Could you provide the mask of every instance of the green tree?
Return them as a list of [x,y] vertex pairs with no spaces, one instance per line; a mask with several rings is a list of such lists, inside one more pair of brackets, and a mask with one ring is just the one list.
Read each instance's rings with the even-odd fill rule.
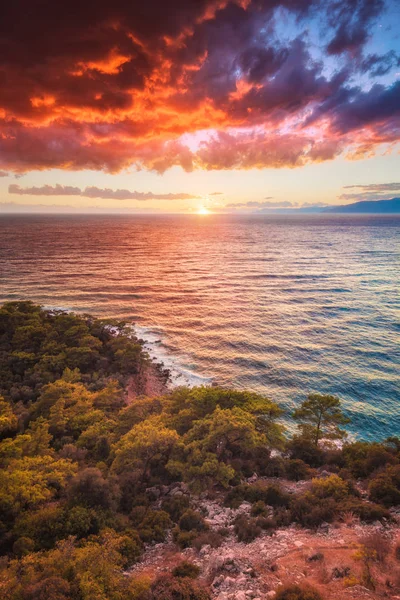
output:
[[128,469],[138,472],[138,479],[142,482],[147,478],[152,461],[167,463],[173,448],[179,443],[179,436],[176,431],[166,428],[160,416],[153,416],[133,427],[120,441],[116,446],[115,451],[115,458],[112,467],[113,471],[120,473]]
[[6,469],[0,470],[0,510],[16,514],[28,507],[33,507],[54,498],[65,485],[66,481],[76,472],[76,465],[68,460],[60,459],[56,460],[50,456],[40,456],[30,457],[26,456],[20,459],[12,460]]
[[329,439],[341,439],[347,435],[346,431],[340,428],[340,425],[345,425],[351,420],[344,416],[340,406],[340,399],[334,396],[315,393],[310,395],[293,414],[293,418],[299,422],[299,427],[304,437],[312,440],[316,447],[322,438]]
[[17,428],[18,420],[16,416],[13,412],[11,407],[9,403],[5,401],[1,395],[0,397],[0,438],[5,435],[14,432]]
[[199,491],[217,483],[226,487],[235,474],[235,470],[231,464],[234,459],[252,455],[256,451],[265,447],[267,442],[266,437],[257,427],[257,416],[237,407],[229,409],[224,409],[217,407],[210,415],[196,421],[193,426],[183,438],[183,448],[180,456],[171,461],[167,467],[173,474],[179,474],[182,478],[190,483],[193,488]]

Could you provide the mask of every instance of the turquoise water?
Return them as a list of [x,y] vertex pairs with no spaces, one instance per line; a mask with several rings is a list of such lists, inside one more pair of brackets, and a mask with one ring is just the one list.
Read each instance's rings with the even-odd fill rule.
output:
[[93,313],[102,316],[118,316],[136,324],[139,335],[145,339],[150,353],[162,359],[172,371],[174,382],[194,384],[215,382],[265,393],[289,411],[310,392],[334,393],[342,398],[346,412],[352,419],[350,430],[365,440],[400,434],[400,310],[400,217],[328,216],[289,216],[241,217],[210,215],[205,217],[193,216],[30,216],[1,216],[0,221],[0,301],[27,298],[46,305]]

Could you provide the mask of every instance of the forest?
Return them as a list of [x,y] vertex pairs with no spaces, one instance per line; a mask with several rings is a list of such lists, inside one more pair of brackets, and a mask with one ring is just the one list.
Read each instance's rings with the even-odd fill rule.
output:
[[[200,550],[204,545],[218,546],[230,532],[209,527],[206,515],[196,508],[196,498],[202,495],[223,497],[224,505],[237,508],[243,501],[251,503],[251,514],[237,518],[233,533],[242,543],[249,543],[264,532],[292,526],[315,529],[351,513],[365,523],[392,521],[391,509],[400,505],[400,440],[394,437],[381,442],[348,441],[345,428],[347,421],[338,398],[314,393],[309,395],[292,415],[298,424],[296,435],[289,435],[282,423],[282,409],[270,399],[252,392],[211,387],[165,389],[163,396],[149,397],[141,393],[130,399],[125,390],[130,377],[140,378],[153,363],[126,323],[42,308],[28,301],[7,302],[0,309],[0,598],[7,600],[207,600],[212,594],[193,563],[183,563],[171,572],[151,579],[130,575],[130,568],[141,560],[145,547],[171,538],[178,547]],[[319,600],[319,592],[294,586],[278,590],[276,600]],[[279,485],[279,478],[310,483],[302,492],[290,494]],[[367,494],[361,495],[356,483],[362,481]],[[160,377],[167,379],[167,373],[158,365]],[[400,546],[392,550],[400,561]],[[267,483],[261,478],[276,478],[275,483]],[[179,485],[179,494],[169,493]],[[370,585],[366,572],[364,586]]]

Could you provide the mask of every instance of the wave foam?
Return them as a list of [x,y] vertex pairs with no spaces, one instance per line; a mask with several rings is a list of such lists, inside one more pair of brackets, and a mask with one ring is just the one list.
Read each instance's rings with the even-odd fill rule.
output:
[[173,355],[166,349],[165,342],[165,331],[160,327],[147,327],[134,325],[134,330],[137,337],[145,342],[143,348],[153,360],[164,365],[164,367],[170,371],[170,382],[172,387],[184,386],[191,387],[202,385],[212,385],[212,378],[197,373],[185,365],[189,359],[183,355]]

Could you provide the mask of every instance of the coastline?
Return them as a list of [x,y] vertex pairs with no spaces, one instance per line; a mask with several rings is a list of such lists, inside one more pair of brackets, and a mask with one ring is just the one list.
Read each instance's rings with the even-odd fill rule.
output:
[[192,387],[202,385],[216,385],[211,377],[197,373],[185,365],[185,357],[172,354],[166,347],[164,340],[164,333],[161,327],[148,327],[132,323],[132,332],[141,344],[143,349],[149,356],[153,363],[157,364],[162,371],[164,370],[168,371],[168,387],[180,387],[178,386]]
[[164,369],[162,364],[150,362],[136,375],[129,376],[125,389],[126,389],[126,403],[129,404],[136,398],[140,396],[145,396],[152,397],[161,396],[167,394],[169,390],[169,384],[170,380],[168,370]]

